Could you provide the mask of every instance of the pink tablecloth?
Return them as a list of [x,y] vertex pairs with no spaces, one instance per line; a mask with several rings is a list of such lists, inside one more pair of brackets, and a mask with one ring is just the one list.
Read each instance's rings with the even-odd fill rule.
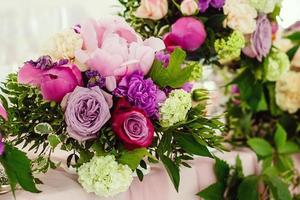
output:
[[[195,200],[199,199],[195,194],[206,187],[215,182],[215,177],[213,169],[214,162],[212,159],[200,157],[191,162],[192,168],[181,168],[181,180],[179,193],[176,192],[172,185],[164,168],[160,165],[151,166],[151,173],[145,176],[143,182],[141,182],[136,178],[127,192],[123,193],[116,197],[112,198],[100,198],[93,194],[86,193],[76,181],[76,175],[71,175],[61,168],[55,170],[51,170],[46,174],[39,177],[44,183],[43,185],[39,185],[39,189],[44,192],[37,194],[32,194],[21,190],[17,192],[17,200]],[[253,174],[257,172],[257,160],[255,154],[246,150],[241,150],[243,151],[224,153],[225,154],[217,153],[217,156],[228,161],[228,163],[233,164],[237,155],[239,155],[243,162],[244,172],[247,175]],[[1,200],[13,200],[11,193],[1,196],[0,197]]]

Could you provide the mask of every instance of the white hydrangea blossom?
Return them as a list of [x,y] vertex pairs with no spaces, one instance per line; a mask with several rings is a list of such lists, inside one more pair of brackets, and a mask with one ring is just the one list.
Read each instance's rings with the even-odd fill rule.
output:
[[243,33],[244,34],[250,34],[254,32],[256,28],[256,19],[258,14],[256,9],[252,6],[251,6],[249,1],[247,0],[226,0],[224,7],[223,6],[224,14],[227,15],[227,16],[224,22],[224,26],[227,27],[227,26],[233,29],[233,30],[237,30]]
[[71,29],[67,29],[67,30],[57,33],[50,38],[45,44],[42,49],[43,53],[46,55],[52,56],[50,57],[55,60],[65,59],[69,59],[71,60],[75,58],[75,51],[81,49],[83,44],[83,41],[80,35],[80,34],[75,33],[75,31]]
[[191,94],[188,93],[181,89],[176,89],[178,90],[173,90],[169,95],[165,102],[161,105],[160,110],[160,122],[163,127],[166,127],[171,126],[181,121],[185,120],[186,116],[188,112],[191,108],[192,107],[192,103]]
[[133,180],[132,171],[129,166],[120,164],[115,161],[115,157],[111,155],[107,156],[100,156],[102,157],[97,156],[93,157],[91,161],[82,165],[78,170],[79,182],[87,192],[91,193],[92,192],[101,197],[111,197],[123,192],[127,191]]
[[298,72],[292,71],[288,71],[288,72],[281,76],[279,80],[276,83],[276,102],[277,104],[282,110],[287,111],[292,114],[297,112],[300,108],[300,73]]
[[251,5],[256,8],[259,12],[262,12],[266,14],[271,13],[274,11],[276,5],[281,3],[282,0],[250,0]]

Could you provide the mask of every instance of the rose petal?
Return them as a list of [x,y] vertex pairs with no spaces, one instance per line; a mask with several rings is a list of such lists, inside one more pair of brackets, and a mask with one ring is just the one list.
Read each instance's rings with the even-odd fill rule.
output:
[[28,84],[36,86],[39,86],[41,83],[43,72],[42,70],[36,68],[29,64],[25,64],[20,70],[18,74],[18,82],[22,84]]

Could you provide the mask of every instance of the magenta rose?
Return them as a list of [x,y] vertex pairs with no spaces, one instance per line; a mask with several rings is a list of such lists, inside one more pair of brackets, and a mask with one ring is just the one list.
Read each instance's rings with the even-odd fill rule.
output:
[[192,17],[183,17],[179,19],[172,25],[171,32],[167,33],[164,37],[164,42],[168,50],[172,52],[176,47],[180,47],[185,50],[190,51],[194,51],[201,47],[201,46],[205,41],[207,35],[204,26],[202,22]]
[[112,105],[112,96],[102,90],[97,86],[90,89],[89,88],[77,87],[74,91],[66,96],[62,102],[62,106],[65,111],[65,119],[67,126],[67,131],[70,136],[71,137],[79,141],[84,141],[97,138],[100,130],[103,126],[111,117],[110,112],[110,108]]
[[127,149],[131,150],[131,149],[147,147],[151,145],[153,140],[154,134],[154,128],[151,122],[144,111],[135,107],[130,106],[130,104],[123,98],[119,100],[119,101],[113,115],[112,120],[112,129],[121,140],[124,144]]
[[77,66],[73,64],[69,64],[65,62],[63,63],[52,63],[51,58],[49,62],[49,57],[45,56],[40,58],[37,62],[30,61],[25,63],[19,72],[18,77],[18,82],[22,84],[27,84],[39,87],[44,99],[50,101],[60,102],[66,94],[71,92],[78,86],[82,86],[83,82],[81,73]]

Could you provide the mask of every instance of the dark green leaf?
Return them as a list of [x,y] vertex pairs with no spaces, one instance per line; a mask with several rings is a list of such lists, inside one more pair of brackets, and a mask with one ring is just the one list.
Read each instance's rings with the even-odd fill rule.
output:
[[292,198],[288,188],[288,185],[278,178],[279,177],[273,176],[264,176],[264,179],[267,184],[270,188],[272,194],[275,199],[276,200],[291,200]]
[[260,138],[252,138],[247,141],[247,143],[256,153],[258,155],[262,157],[266,157],[272,155],[273,151],[273,149],[271,145],[265,140]]
[[27,191],[31,192],[36,193],[40,192],[36,187],[34,180],[34,177],[32,176],[30,160],[27,158],[26,154],[16,148],[13,147],[9,145],[5,145],[5,153],[1,158],[0,160],[4,167],[7,175],[8,175],[9,181],[13,190],[14,190],[17,183],[19,183],[22,188]]
[[186,57],[186,53],[182,50],[178,48],[174,50],[174,51],[171,55],[170,62],[168,66],[169,67],[164,67],[161,62],[157,61],[155,61],[153,65],[149,74],[149,75],[155,83],[162,87],[171,86],[169,87],[175,88],[179,88],[185,84],[191,77],[194,67],[193,65],[182,68],[182,64],[184,63]]
[[289,50],[288,50],[287,54],[290,60],[292,60],[296,54],[300,46],[300,45],[297,45],[293,47]]
[[300,40],[300,32],[295,32],[291,34],[286,37],[287,38],[294,42],[299,42]]
[[205,200],[222,200],[224,199],[223,196],[226,188],[224,184],[220,182],[214,183],[216,184],[211,185],[200,192],[197,195]]
[[230,166],[225,162],[227,161],[224,161],[216,157],[215,159],[216,161],[214,168],[216,176],[218,181],[224,184],[226,184],[227,179],[229,175]]
[[143,181],[144,175],[142,171],[138,169],[136,169],[136,172],[138,177],[141,182]]
[[244,180],[240,185],[238,191],[238,200],[259,200],[258,185],[259,181],[259,177],[257,176],[249,176],[244,179]]
[[279,151],[281,151],[282,147],[283,149],[286,144],[287,136],[287,134],[283,127],[279,124],[277,124],[277,128],[275,133],[274,140],[276,147]]
[[206,146],[199,144],[192,135],[181,133],[175,135],[175,139],[179,146],[187,152],[191,154],[208,157],[212,157],[211,153],[209,151]]
[[175,163],[169,158],[163,155],[160,155],[160,158],[166,169],[172,182],[173,182],[173,184],[177,192],[178,192],[180,179],[179,167],[175,165]]

